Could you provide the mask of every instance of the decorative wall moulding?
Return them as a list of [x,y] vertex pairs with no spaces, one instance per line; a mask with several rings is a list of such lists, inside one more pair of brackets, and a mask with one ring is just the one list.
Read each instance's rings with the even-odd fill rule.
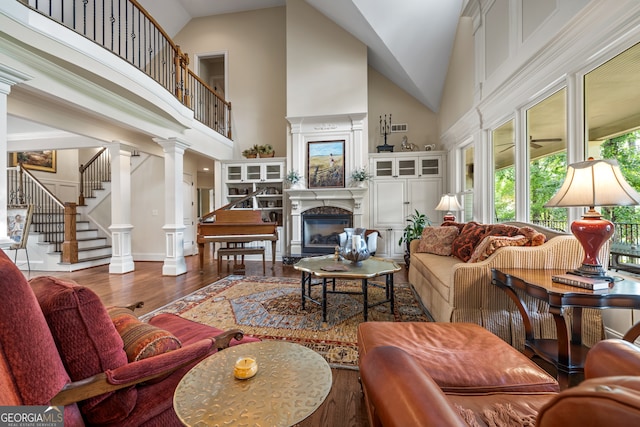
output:
[[320,124],[322,125],[315,126],[314,129],[317,130],[334,130],[338,128],[338,125],[334,124]]

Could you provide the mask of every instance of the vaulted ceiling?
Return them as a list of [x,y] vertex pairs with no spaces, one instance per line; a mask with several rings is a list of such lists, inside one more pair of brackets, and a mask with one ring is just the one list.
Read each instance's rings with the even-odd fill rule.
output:
[[[368,60],[370,65],[433,111],[438,113],[458,22],[464,1],[459,0],[376,0],[304,0],[309,4],[368,46]],[[286,0],[176,0],[190,18],[286,5]],[[164,20],[175,20],[175,14],[170,14],[165,17],[153,15],[165,29],[173,24]],[[152,0],[140,1],[146,7],[153,11]]]

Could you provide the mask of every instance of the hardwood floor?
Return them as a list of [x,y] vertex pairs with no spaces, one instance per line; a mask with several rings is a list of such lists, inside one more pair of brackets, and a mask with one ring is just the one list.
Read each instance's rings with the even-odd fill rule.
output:
[[[141,315],[154,310],[174,300],[212,283],[229,274],[223,262],[222,271],[218,273],[211,251],[205,253],[205,266],[201,274],[198,270],[198,256],[186,257],[187,273],[176,277],[162,276],[162,262],[135,262],[136,271],[124,274],[109,274],[108,266],[101,266],[70,273],[46,272],[31,272],[29,278],[41,275],[49,275],[73,280],[94,290],[100,297],[105,305],[125,305],[138,301],[144,301],[144,307],[135,311]],[[331,392],[321,407],[299,425],[305,427],[327,426],[338,427],[355,427],[368,426],[368,422],[357,370],[333,369],[333,384]],[[274,271],[271,270],[271,263],[267,262],[266,274],[278,277],[298,277],[299,273],[290,266],[283,266],[281,262],[277,262]],[[262,275],[262,261],[247,261],[246,275]],[[393,277],[397,283],[407,281],[406,270],[403,269]]]

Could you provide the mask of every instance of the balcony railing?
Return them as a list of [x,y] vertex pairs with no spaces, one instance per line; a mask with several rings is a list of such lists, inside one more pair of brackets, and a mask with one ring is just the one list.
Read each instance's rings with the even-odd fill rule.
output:
[[231,140],[231,104],[188,69],[189,59],[187,54],[183,53],[160,26],[136,0],[18,0],[18,1],[84,36],[119,56],[148,75],[170,92],[182,103],[194,111],[194,118],[225,136]]

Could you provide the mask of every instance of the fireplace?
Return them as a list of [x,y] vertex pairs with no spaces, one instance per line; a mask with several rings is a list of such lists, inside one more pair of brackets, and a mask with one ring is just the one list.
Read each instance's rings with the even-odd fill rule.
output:
[[333,253],[336,246],[340,244],[339,235],[346,228],[352,227],[353,222],[352,213],[342,208],[325,206],[309,209],[301,214],[302,220],[302,254],[322,254]]

